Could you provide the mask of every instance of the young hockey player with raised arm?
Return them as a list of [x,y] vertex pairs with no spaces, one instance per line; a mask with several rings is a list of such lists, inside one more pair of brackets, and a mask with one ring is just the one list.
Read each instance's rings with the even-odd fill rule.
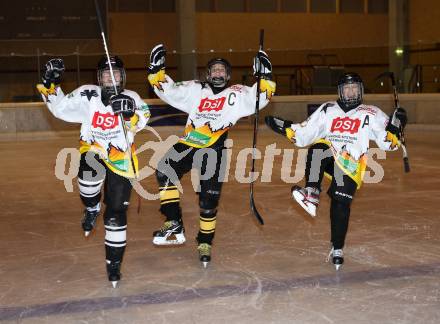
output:
[[[211,259],[211,248],[216,226],[216,215],[222,187],[221,171],[222,159],[222,151],[228,135],[228,131],[240,118],[251,115],[255,112],[255,104],[257,88],[257,83],[250,87],[239,85],[228,86],[231,74],[231,66],[225,59],[217,58],[210,60],[207,66],[206,82],[195,80],[176,83],[165,73],[165,47],[161,44],[153,48],[150,57],[150,64],[148,68],[148,79],[156,94],[163,100],[172,106],[188,114],[188,118],[183,137],[167,152],[158,167],[156,174],[159,185],[161,207],[160,209],[166,220],[161,229],[153,233],[153,244],[159,245],[176,244],[181,244],[185,242],[184,229],[179,201],[179,192],[175,184],[181,177],[195,166],[202,175],[210,171],[213,176],[208,179],[201,179],[200,183],[199,204],[200,209],[199,230],[197,237],[199,258],[205,268]],[[260,51],[254,60],[254,74],[261,73],[261,83],[260,108],[265,108],[275,91],[275,83],[271,81],[272,66],[265,52]],[[171,168],[176,175],[175,179],[171,179],[166,167]],[[214,159],[207,159],[208,155],[214,156]],[[261,61],[262,70],[258,73]]]
[[[105,236],[105,246],[108,277],[114,288],[120,279],[120,268],[126,245],[127,212],[132,188],[130,181],[138,173],[138,163],[133,142],[135,134],[144,128],[150,115],[148,107],[141,99],[136,92],[124,89],[126,78],[122,60],[115,56],[111,56],[109,61],[105,55],[99,62],[97,75],[98,85],[84,85],[65,96],[60,86],[61,78],[65,66],[61,59],[52,59],[46,64],[42,84],[36,85],[51,113],[56,117],[65,121],[81,124],[80,139],[80,150],[81,156],[78,177],[78,183],[81,199],[85,207],[82,226],[86,236],[93,230],[100,210],[101,189],[104,185],[104,202],[106,206],[104,214]],[[113,84],[111,70],[113,74],[115,84]]]
[[299,124],[273,116],[267,116],[265,120],[267,125],[276,132],[284,135],[299,147],[310,146],[306,160],[305,187],[293,186],[292,191],[292,196],[310,215],[315,216],[321,190],[321,183],[324,173],[332,177],[330,186],[327,192],[331,200],[330,214],[331,222],[331,249],[328,260],[332,259],[337,271],[343,263],[343,250],[349,222],[350,208],[355,192],[361,185],[367,161],[367,156],[370,140],[374,140],[380,149],[387,150],[397,150],[400,144],[400,129],[404,128],[407,120],[405,110],[399,108],[390,118],[377,107],[363,104],[363,83],[359,75],[352,73],[347,73],[338,80],[338,89],[339,99],[335,102],[327,102],[323,104],[305,121]]

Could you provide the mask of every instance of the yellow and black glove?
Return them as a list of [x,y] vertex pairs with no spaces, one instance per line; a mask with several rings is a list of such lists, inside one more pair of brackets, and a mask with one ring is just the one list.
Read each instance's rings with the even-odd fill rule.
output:
[[288,136],[287,132],[293,122],[289,120],[285,120],[281,118],[269,115],[265,117],[265,122],[267,126],[277,133],[281,134],[285,136]]
[[117,115],[121,113],[124,119],[124,120],[128,121],[135,113],[135,109],[136,105],[135,101],[132,97],[122,94],[117,94],[119,95],[115,95],[110,98],[110,104],[114,113]]
[[407,115],[406,110],[400,107],[395,109],[393,113],[390,117],[388,123],[385,130],[395,135],[400,140],[401,131],[405,128],[407,121]]
[[50,60],[45,64],[43,72],[42,82],[45,88],[50,89],[53,83],[56,87],[57,86],[61,83],[62,75],[65,70],[64,61],[60,58],[56,58]]
[[151,52],[150,57],[150,62],[148,67],[147,70],[149,74],[155,74],[159,72],[161,70],[165,68],[166,49],[165,48],[163,44],[159,44],[154,47]]
[[260,50],[254,58],[253,65],[253,72],[254,76],[263,78],[264,79],[271,80],[272,78],[272,65],[267,54],[264,51]]

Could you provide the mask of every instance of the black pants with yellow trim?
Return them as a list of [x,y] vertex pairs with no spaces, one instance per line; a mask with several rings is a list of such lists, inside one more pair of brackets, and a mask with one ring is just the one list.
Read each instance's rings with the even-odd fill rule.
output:
[[78,182],[80,190],[80,196],[83,203],[86,207],[92,207],[99,203],[101,199],[101,186],[104,186],[104,203],[106,206],[104,213],[104,224],[106,232],[105,237],[105,242],[106,260],[109,262],[122,262],[126,244],[127,215],[126,215],[130,199],[132,188],[130,180],[119,175],[111,171],[99,157],[99,155],[90,151],[81,154],[80,164],[78,176]]
[[176,185],[183,176],[185,174],[194,168],[198,170],[200,177],[200,181],[198,190],[200,213],[199,223],[200,227],[197,239],[199,243],[206,243],[211,244],[215,234],[217,208],[220,197],[224,173],[222,171],[226,165],[225,161],[221,160],[223,155],[226,160],[226,154],[222,155],[223,145],[219,145],[209,148],[194,148],[179,142],[174,145],[164,156],[159,163],[156,173],[157,180],[159,184],[160,201],[161,205],[160,210],[162,214],[166,217],[167,221],[171,220],[182,221],[182,214],[180,206],[180,196]]
[[330,149],[328,145],[324,143],[316,143],[309,148],[306,161],[306,168],[305,172],[306,186],[316,188],[321,191],[321,184],[325,172],[332,177],[331,183],[327,193],[331,199],[330,213],[331,223],[331,241],[335,249],[341,249],[344,247],[346,235],[348,230],[350,211],[350,207],[357,188],[357,183],[344,173],[337,165]]

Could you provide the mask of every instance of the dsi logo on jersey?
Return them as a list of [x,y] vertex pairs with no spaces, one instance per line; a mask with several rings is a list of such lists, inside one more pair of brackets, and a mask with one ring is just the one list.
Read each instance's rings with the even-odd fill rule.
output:
[[198,106],[199,112],[208,111],[206,112],[214,111],[218,111],[222,110],[226,99],[226,97],[223,97],[215,99],[210,99],[206,98],[201,101],[199,107]]
[[331,128],[331,132],[336,132],[338,131],[342,133],[347,132],[351,134],[353,134],[357,133],[360,125],[360,120],[358,119],[351,119],[348,117],[342,118],[338,117],[333,120]]
[[94,128],[101,128],[102,130],[111,129],[115,128],[118,124],[118,118],[116,115],[109,113],[102,114],[97,111],[94,114],[92,121],[92,124]]

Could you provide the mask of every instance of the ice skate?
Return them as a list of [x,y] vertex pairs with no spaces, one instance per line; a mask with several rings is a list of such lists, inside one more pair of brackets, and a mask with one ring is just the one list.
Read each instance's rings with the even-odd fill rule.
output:
[[198,246],[199,255],[200,261],[201,261],[204,268],[206,268],[211,260],[211,245],[207,243],[200,243]]
[[317,188],[307,187],[303,188],[299,186],[293,186],[291,191],[293,199],[305,210],[313,217],[317,216],[316,215],[316,210],[319,204],[319,196],[320,192]]
[[153,244],[158,245],[178,245],[183,244],[186,240],[184,234],[184,228],[182,222],[172,220],[170,221],[166,221],[161,228],[153,233]]
[[344,262],[343,254],[343,250],[341,249],[335,249],[332,247],[330,251],[326,261],[329,262],[330,260],[330,258],[332,258],[332,262],[334,265],[336,270],[338,271],[341,267]]
[[99,210],[91,210],[85,209],[83,218],[81,222],[82,227],[84,231],[84,235],[87,237],[94,228],[96,224],[97,218],[99,214]]
[[121,279],[120,266],[121,268],[121,262],[111,262],[107,260],[107,270],[108,278],[111,283],[113,288],[116,288],[120,279]]

